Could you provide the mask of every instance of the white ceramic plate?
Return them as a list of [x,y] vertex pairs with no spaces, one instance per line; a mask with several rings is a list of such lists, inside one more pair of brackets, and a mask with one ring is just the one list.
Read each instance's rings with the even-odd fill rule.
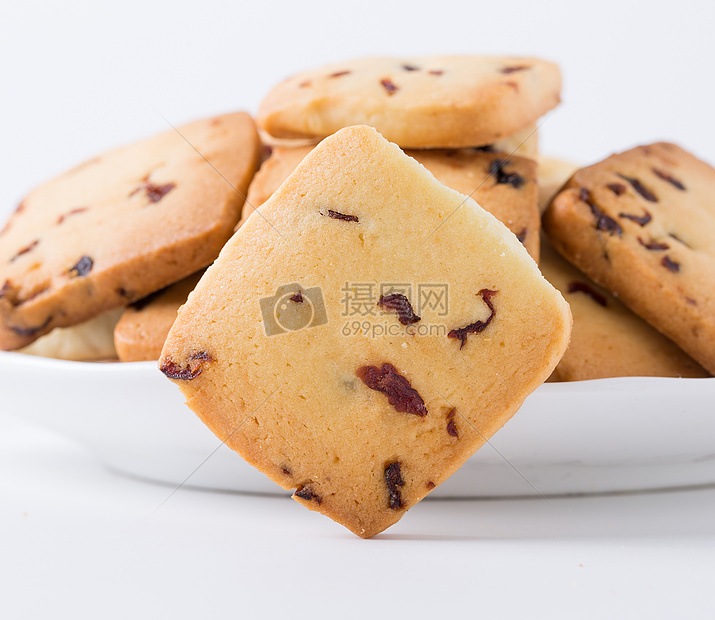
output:
[[[586,493],[660,488],[715,483],[715,379],[620,378],[591,381],[542,385],[529,397],[518,414],[456,473],[433,493],[443,497],[464,497]],[[3,410],[71,437],[95,451],[109,467],[124,473],[177,486],[186,480],[188,486],[257,493],[286,493],[225,446],[188,410],[178,389],[159,372],[155,363],[93,363],[71,362],[0,352]]]

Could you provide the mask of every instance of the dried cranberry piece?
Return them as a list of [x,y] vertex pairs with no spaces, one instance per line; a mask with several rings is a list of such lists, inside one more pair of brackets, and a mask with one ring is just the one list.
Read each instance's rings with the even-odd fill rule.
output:
[[440,76],[444,74],[444,70],[431,70],[427,72],[431,75],[438,76]]
[[620,183],[612,183],[606,185],[616,196],[620,196],[626,192],[627,188],[624,184]]
[[291,302],[298,303],[303,303],[304,299],[300,290],[293,295],[289,298]]
[[670,248],[669,244],[662,242],[657,242],[653,240],[647,241],[649,242],[644,241],[640,236],[637,239],[639,243],[647,249],[653,251],[659,251],[666,250]]
[[618,176],[629,183],[635,191],[639,194],[646,200],[652,202],[658,202],[657,197],[649,190],[636,178],[632,177],[628,177],[619,173]]
[[604,307],[607,307],[607,299],[595,290],[588,284],[583,282],[573,281],[568,284],[567,291],[569,293],[581,292],[592,298],[595,302]]
[[496,312],[491,299],[498,291],[486,289],[482,289],[477,294],[482,297],[484,302],[490,310],[490,316],[484,321],[477,321],[462,328],[454,329],[447,334],[448,338],[459,339],[461,342],[460,349],[462,349],[466,341],[467,335],[469,334],[482,332],[491,322],[496,314]]
[[401,463],[396,461],[387,465],[384,471],[384,477],[388,492],[388,505],[390,509],[395,510],[403,509],[404,505],[402,499],[400,487],[404,487],[405,483],[401,476]]
[[405,71],[410,71],[408,72],[415,71],[416,71],[420,69],[419,67],[413,65],[403,64],[402,67]]
[[496,176],[496,184],[506,184],[510,185],[516,189],[518,189],[525,183],[525,179],[517,173],[508,173],[503,169],[509,162],[502,159],[495,159],[490,163],[489,174]]
[[605,214],[599,206],[595,204],[588,189],[581,187],[579,195],[581,201],[587,204],[596,220],[596,229],[602,231],[607,232],[612,235],[615,234],[622,235],[622,229],[616,220]]
[[308,487],[305,485],[300,485],[296,490],[293,495],[307,501],[315,501],[319,505],[321,505],[321,497],[314,492]]
[[188,365],[183,367],[168,359],[160,366],[160,371],[170,379],[185,380],[193,380],[201,374],[203,369],[202,362],[210,362],[214,361],[213,357],[205,351],[201,351],[191,355],[188,359]]
[[24,327],[9,325],[9,328],[15,333],[22,337],[30,337],[34,336],[46,328],[52,320],[53,316],[48,316],[46,320],[41,324],[37,326],[28,328]]
[[63,223],[67,218],[84,212],[88,210],[88,207],[80,207],[71,210],[64,214],[60,215],[57,221],[58,225]]
[[10,260],[9,262],[13,262],[21,256],[28,253],[34,249],[38,244],[40,240],[35,240],[18,251]]
[[389,78],[385,78],[381,80],[380,79],[380,83],[383,87],[388,95],[391,96],[395,94],[399,89]]
[[352,70],[343,70],[331,74],[327,77],[331,78],[335,78],[350,74]]
[[456,408],[452,408],[447,415],[447,425],[446,430],[449,435],[458,439],[459,437],[454,418],[456,412]]
[[503,74],[509,74],[526,70],[532,68],[528,65],[517,65],[519,66],[514,66],[504,67],[499,71]]
[[409,300],[404,294],[394,293],[386,296],[381,296],[377,304],[380,307],[386,310],[393,310],[397,313],[399,322],[404,325],[412,324],[420,321],[421,317],[415,314]]
[[662,258],[661,263],[666,268],[671,272],[676,273],[680,271],[680,263],[676,262],[666,255]]
[[86,276],[92,269],[94,263],[92,258],[86,255],[81,257],[75,265],[69,269],[69,273],[74,275],[80,277]]
[[359,222],[358,216],[345,214],[332,210],[328,210],[327,214],[330,218],[346,221]]
[[423,417],[428,413],[423,399],[406,378],[400,374],[392,364],[385,362],[381,368],[374,366],[363,366],[357,369],[356,374],[366,386],[373,390],[378,391],[386,395],[390,404],[399,412],[414,414]]
[[633,221],[643,227],[652,221],[652,216],[648,210],[644,210],[644,215],[640,216],[624,213],[619,213],[619,217]]
[[152,203],[156,203],[160,201],[163,197],[177,186],[173,183],[169,183],[164,185],[158,186],[150,183],[146,183],[145,189],[147,196]]
[[516,236],[519,241],[523,244],[525,240],[527,233],[527,228],[523,228]]
[[668,182],[678,189],[683,191],[687,190],[683,183],[670,174],[664,171],[660,170],[656,168],[651,168],[656,176],[665,181]]

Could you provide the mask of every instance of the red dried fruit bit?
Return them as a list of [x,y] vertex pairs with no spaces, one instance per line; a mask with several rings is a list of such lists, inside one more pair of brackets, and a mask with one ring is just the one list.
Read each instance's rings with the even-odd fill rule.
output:
[[637,239],[639,243],[647,249],[653,251],[659,251],[666,250],[670,248],[669,244],[662,242],[657,242],[653,240],[646,242],[639,236]]
[[58,225],[63,223],[68,217],[87,211],[89,207],[80,207],[71,210],[64,214],[60,215],[57,221]]
[[334,78],[343,76],[351,73],[351,70],[343,70],[331,74],[327,77],[332,78]]
[[137,300],[130,305],[133,310],[137,311],[141,311],[160,297],[165,293],[168,287],[166,287]]
[[519,92],[519,84],[513,81],[507,81],[503,83],[516,91],[517,92]]
[[311,81],[309,80],[305,80],[298,85],[299,88],[305,88],[310,86],[311,85]]
[[9,328],[15,333],[22,337],[31,337],[35,335],[46,328],[52,320],[53,316],[48,316],[44,322],[38,326],[29,328],[10,325]]
[[593,202],[590,192],[585,188],[581,188],[579,196],[581,201],[587,204],[596,220],[596,229],[598,230],[607,232],[612,235],[613,233],[620,235],[622,234],[622,229],[618,222],[603,212],[600,207]]
[[638,179],[620,174],[618,176],[629,183],[637,193],[641,195],[645,200],[652,202],[658,202],[657,197],[641,183]]
[[459,437],[454,418],[456,412],[456,408],[452,408],[450,412],[447,415],[447,425],[446,430],[449,435],[458,439]]
[[293,495],[307,501],[316,501],[319,506],[322,500],[321,500],[320,496],[313,492],[311,489],[304,485],[300,485],[296,490]]
[[301,291],[297,291],[296,293],[289,298],[291,302],[299,303],[303,303],[304,300]]
[[80,277],[86,276],[92,269],[94,263],[92,258],[88,256],[82,256],[77,262],[74,266],[69,269],[69,273],[74,275]]
[[284,475],[291,476],[292,474],[292,472],[288,466],[283,466],[281,470]]
[[440,76],[444,74],[444,70],[431,70],[427,72],[431,75],[438,76]]
[[344,221],[359,222],[358,216],[345,214],[332,210],[328,210],[328,216],[334,219],[342,220]]
[[399,322],[404,325],[412,324],[420,321],[421,317],[415,314],[409,300],[404,294],[394,293],[386,296],[381,296],[377,304],[380,307],[386,310],[393,310],[397,313]]
[[575,281],[569,283],[567,289],[568,294],[578,292],[585,293],[601,306],[606,307],[607,305],[607,301],[605,297],[599,293],[586,283]]
[[516,236],[519,241],[523,244],[526,238],[527,232],[527,228],[523,228]]
[[436,486],[436,484],[432,481],[427,481],[425,486],[426,486],[427,489],[430,490],[434,489]]
[[624,184],[620,183],[611,183],[606,186],[617,196],[619,196],[626,192],[627,188]]
[[202,362],[210,362],[215,360],[207,353],[202,351],[192,354],[189,358],[189,363],[185,368],[168,359],[160,367],[161,372],[171,379],[186,380],[191,380],[197,378],[203,371]]
[[512,173],[507,173],[503,168],[508,164],[508,160],[499,159],[495,159],[490,163],[489,170],[489,174],[496,176],[496,184],[506,184],[510,185],[516,189],[518,189],[524,184],[525,180],[522,176],[514,172]]
[[399,89],[391,80],[387,78],[383,78],[380,83],[383,87],[389,96],[394,95]]
[[388,492],[388,505],[390,509],[395,510],[403,509],[404,505],[402,499],[400,487],[404,486],[405,483],[401,476],[401,462],[392,462],[385,467],[384,476]]
[[413,414],[423,417],[428,413],[423,399],[406,378],[400,374],[392,364],[385,362],[381,368],[374,366],[362,366],[356,370],[356,374],[366,386],[373,390],[381,392],[387,396],[389,404],[393,406],[396,411]]
[[9,262],[14,262],[18,258],[23,255],[28,253],[34,249],[38,244],[40,240],[35,240],[20,250],[11,258]]
[[466,341],[467,335],[469,334],[482,332],[491,322],[495,316],[496,312],[491,299],[498,291],[486,289],[482,289],[477,294],[482,297],[484,302],[490,310],[490,316],[484,321],[477,321],[462,328],[454,329],[447,334],[448,338],[459,339],[461,343],[459,348],[462,349]]
[[697,305],[697,303],[695,299],[689,297],[685,297],[686,302],[691,305]]
[[413,65],[403,64],[402,67],[405,71],[416,71],[420,69],[419,67]]
[[676,273],[680,271],[680,263],[674,261],[667,255],[662,258],[661,263],[666,268],[671,272]]
[[145,184],[145,189],[147,196],[152,203],[156,203],[160,201],[163,197],[176,187],[174,183],[170,183],[163,185],[159,186],[149,183]]
[[619,217],[633,221],[643,227],[652,221],[652,215],[646,210],[644,210],[644,215],[640,216],[624,213],[619,213]]
[[652,168],[652,170],[656,176],[663,180],[668,182],[678,189],[684,191],[686,189],[683,183],[671,175],[671,174],[655,168]]
[[528,65],[519,65],[517,66],[504,67],[499,71],[503,74],[509,74],[529,69],[532,67]]

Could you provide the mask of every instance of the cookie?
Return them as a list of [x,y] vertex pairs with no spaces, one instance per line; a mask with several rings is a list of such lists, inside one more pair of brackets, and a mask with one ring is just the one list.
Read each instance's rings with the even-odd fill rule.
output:
[[259,127],[267,133],[278,138],[323,138],[344,127],[360,124],[372,125],[386,138],[404,148],[466,147],[487,145],[523,130],[560,102],[561,74],[556,64],[533,58],[474,56],[464,55],[403,58],[369,58],[346,61],[295,75],[274,88],[261,103],[256,121]]
[[624,304],[673,341],[711,373],[715,371],[715,247],[712,240],[715,230],[715,169],[673,144],[659,143],[633,149],[610,157],[599,163],[578,171],[555,198],[544,214],[543,225],[556,249],[595,281],[614,293]]
[[569,347],[551,377],[550,381],[574,381],[626,376],[687,377],[706,377],[710,374],[668,339],[630,311],[613,296],[563,259],[546,240],[542,240],[540,268],[546,279],[558,289],[570,305],[573,316],[573,328]]
[[[407,150],[406,153],[422,164],[443,184],[465,195],[469,195],[481,206],[507,225],[512,232],[520,239],[534,259],[538,261],[540,220],[537,202],[536,164],[533,160],[514,156],[508,159],[506,154],[476,149],[435,150]],[[265,202],[310,151],[312,147],[295,148],[275,148],[269,159],[265,161],[251,183],[241,222],[245,222],[248,216]]]
[[22,201],[0,235],[0,349],[18,349],[57,327],[73,326],[108,310],[124,306],[207,266],[217,255],[238,221],[247,187],[257,165],[260,146],[256,130],[249,114],[237,113],[194,122],[146,140],[101,155],[36,189]]
[[537,171],[538,193],[538,202],[540,213],[543,213],[558,192],[571,177],[580,167],[570,161],[552,157],[544,156],[537,157],[538,166]]
[[113,335],[114,328],[124,309],[116,309],[101,314],[83,323],[68,328],[58,328],[34,341],[29,345],[18,350],[19,353],[44,357],[74,361],[111,361],[117,359]]
[[203,272],[200,272],[132,304],[124,311],[114,329],[114,343],[119,360],[123,362],[142,361],[154,361],[159,359],[166,337],[177,315],[178,310],[186,301],[189,294],[195,287]]
[[368,126],[343,129],[316,147],[263,206],[262,216],[251,216],[228,243],[180,310],[160,358],[160,369],[180,387],[189,405],[220,439],[285,489],[295,489],[293,498],[308,508],[322,512],[362,537],[371,537],[391,525],[452,473],[516,412],[527,395],[549,376],[567,346],[571,319],[567,303],[543,277],[521,243],[501,222],[459,193],[440,184],[424,168]]

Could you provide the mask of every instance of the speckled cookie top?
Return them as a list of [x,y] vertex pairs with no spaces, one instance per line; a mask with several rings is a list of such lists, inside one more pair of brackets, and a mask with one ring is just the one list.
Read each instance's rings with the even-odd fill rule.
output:
[[522,130],[559,103],[560,71],[554,63],[532,58],[477,56],[464,55],[404,58],[368,58],[345,61],[295,75],[274,88],[261,104],[257,118],[258,126],[270,135],[280,138],[325,137],[346,126],[361,124],[373,126],[388,139],[405,148],[477,146],[491,143]]

